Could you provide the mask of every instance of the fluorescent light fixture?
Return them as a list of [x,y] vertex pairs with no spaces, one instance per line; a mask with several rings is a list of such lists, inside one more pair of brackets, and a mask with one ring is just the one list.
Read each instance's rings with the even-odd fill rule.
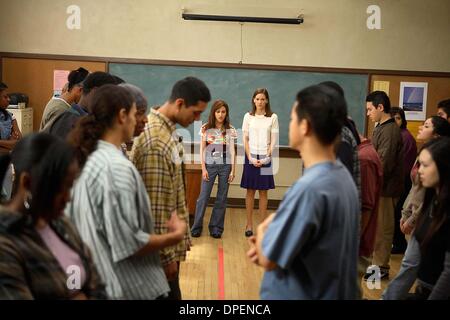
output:
[[183,13],[182,14],[182,18],[186,20],[214,21],[240,22],[266,23],[277,24],[300,24],[304,22],[303,15],[296,18],[281,18],[259,17],[254,17],[232,16],[213,15],[197,14]]

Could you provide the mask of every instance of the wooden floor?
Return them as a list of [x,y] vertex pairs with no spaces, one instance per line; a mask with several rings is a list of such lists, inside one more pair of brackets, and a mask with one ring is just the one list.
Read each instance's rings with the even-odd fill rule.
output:
[[[263,273],[262,269],[252,264],[246,257],[246,252],[249,248],[248,241],[244,234],[246,221],[246,213],[244,209],[227,209],[224,231],[221,239],[215,239],[209,236],[208,224],[212,208],[208,207],[205,216],[202,237],[193,239],[193,246],[188,254],[187,260],[181,264],[180,273],[180,285],[184,299],[203,299],[207,300],[220,298],[219,261],[220,249],[223,253],[223,298],[227,300],[239,300],[243,299],[254,300],[259,299],[259,287]],[[255,227],[261,220],[256,209],[254,219]]]
[[389,279],[381,281],[381,289],[372,289],[368,288],[367,284],[365,281],[361,281],[361,287],[363,299],[374,300],[379,300],[383,291],[385,290],[390,280],[394,278],[400,267],[400,264],[403,257],[403,255],[397,255],[399,254],[395,255],[391,255],[390,266],[391,267],[390,271],[390,275]]
[[[205,216],[203,233],[200,238],[193,238],[193,246],[188,254],[187,260],[180,265],[180,283],[183,299],[196,300],[217,300],[221,299],[230,300],[259,300],[259,288],[263,273],[262,269],[250,263],[246,256],[248,245],[247,239],[244,235],[246,220],[246,213],[244,209],[227,209],[225,221],[225,230],[221,239],[210,238],[207,226],[212,208],[208,207]],[[389,281],[382,281],[380,290],[368,289],[365,282],[361,282],[363,298],[378,300]],[[391,258],[391,280],[398,271],[402,256],[394,254]],[[257,210],[255,210],[254,227],[262,220]]]

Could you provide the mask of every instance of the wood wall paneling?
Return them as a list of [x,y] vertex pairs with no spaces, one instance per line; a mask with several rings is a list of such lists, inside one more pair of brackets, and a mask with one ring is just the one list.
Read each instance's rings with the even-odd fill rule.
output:
[[10,93],[15,92],[21,92],[29,95],[29,106],[33,108],[34,116],[33,127],[36,132],[38,129],[45,106],[53,94],[53,70],[72,70],[83,67],[91,72],[96,71],[106,71],[106,63],[102,62],[55,60],[2,57],[2,80],[8,85]]
[[[437,114],[437,105],[439,101],[450,98],[450,77],[436,77],[414,76],[386,75],[372,75],[370,79],[372,90],[374,81],[389,81],[389,95],[392,106],[399,106],[400,88],[400,82],[428,82],[427,105],[426,119]],[[424,121],[408,121],[408,129],[416,139],[419,127]],[[367,121],[368,137],[371,137],[373,132],[374,124],[369,118]]]

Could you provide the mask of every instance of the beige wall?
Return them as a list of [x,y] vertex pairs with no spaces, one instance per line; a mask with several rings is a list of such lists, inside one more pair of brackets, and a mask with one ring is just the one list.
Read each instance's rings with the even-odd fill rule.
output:
[[[180,18],[182,7],[193,13],[294,17],[301,11],[305,16],[305,24],[298,26],[263,24],[246,24],[242,26],[243,63],[402,70],[439,71],[450,72],[450,18],[450,1],[446,0],[283,0],[246,0],[197,1],[167,0],[75,0],[0,0],[2,16],[0,20],[0,51],[110,57],[221,62],[239,62],[241,58],[241,26],[237,23],[185,21]],[[381,6],[382,30],[368,30],[366,26],[366,9],[371,3]],[[67,30],[66,25],[66,7],[75,3],[81,7],[81,30]]]

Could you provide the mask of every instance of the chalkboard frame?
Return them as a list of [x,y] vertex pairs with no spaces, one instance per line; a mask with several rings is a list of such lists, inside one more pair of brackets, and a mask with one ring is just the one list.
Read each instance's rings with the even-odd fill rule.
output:
[[[288,147],[288,128],[291,106],[299,89],[324,81],[333,80],[341,84],[346,92],[349,103],[349,113],[355,120],[361,133],[365,131],[366,119],[364,108],[369,78],[368,74],[325,73],[321,72],[282,70],[274,70],[246,68],[232,68],[205,66],[181,66],[149,64],[110,63],[109,68],[110,72],[122,78],[126,81],[141,87],[150,99],[150,104],[161,104],[165,102],[170,93],[170,89],[175,82],[183,77],[192,75],[204,80],[211,90],[213,100],[217,98],[226,100],[229,104],[232,123],[236,128],[240,128],[244,114],[251,109],[251,95],[256,87],[267,87],[271,96],[272,111],[278,114],[280,126],[280,147]],[[194,126],[189,126],[185,139],[187,141],[198,142],[197,131]],[[207,121],[207,111],[202,116],[202,121]],[[198,123],[194,124],[199,127]]]

